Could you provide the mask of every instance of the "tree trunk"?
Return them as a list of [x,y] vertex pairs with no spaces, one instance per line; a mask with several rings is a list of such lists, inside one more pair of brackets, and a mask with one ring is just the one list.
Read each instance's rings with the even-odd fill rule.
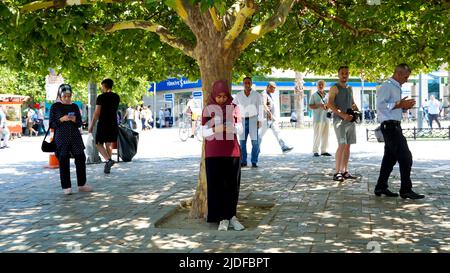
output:
[[303,77],[303,73],[299,72],[295,72],[295,78],[296,76],[295,83],[295,92],[294,90],[295,98],[295,108],[297,115],[297,120],[296,127],[299,128],[303,128],[304,124],[304,91],[303,82],[304,84]]
[[[217,48],[212,48],[209,44],[209,47],[198,48],[198,55],[199,57],[197,61],[199,64],[202,82],[202,89],[204,101],[204,108],[207,104],[212,90],[213,83],[218,80],[227,80],[231,91],[232,68],[234,59],[228,52],[224,52]],[[196,192],[192,201],[192,207],[189,215],[193,218],[206,218],[207,214],[207,184],[205,164],[205,141],[203,141],[202,152],[198,181]]]

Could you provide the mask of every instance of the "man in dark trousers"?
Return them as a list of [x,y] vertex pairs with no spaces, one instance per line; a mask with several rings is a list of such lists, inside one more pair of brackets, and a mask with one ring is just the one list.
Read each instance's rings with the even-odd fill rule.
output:
[[385,143],[384,154],[381,166],[380,173],[374,193],[378,196],[384,195],[390,197],[398,197],[398,194],[391,192],[388,188],[388,180],[395,164],[398,162],[399,164],[401,179],[400,194],[401,198],[420,199],[425,197],[412,191],[412,183],[410,177],[412,162],[412,155],[407,144],[406,138],[403,136],[400,124],[402,117],[402,109],[405,110],[411,109],[415,103],[415,99],[407,99],[407,97],[402,98],[401,93],[401,84],[407,82],[412,70],[405,64],[400,64],[396,66],[393,76],[381,85],[380,89],[377,93],[377,110],[378,118],[381,123],[381,131],[383,135]]
[[98,124],[95,139],[97,149],[106,161],[104,169],[104,174],[109,174],[111,167],[116,163],[112,159],[112,150],[111,145],[113,142],[117,142],[118,136],[117,111],[120,102],[120,98],[116,93],[112,92],[113,82],[111,79],[106,79],[101,82],[102,88],[102,94],[97,97],[96,106],[92,121],[91,122],[89,128],[89,133],[92,133],[95,125],[98,120]]

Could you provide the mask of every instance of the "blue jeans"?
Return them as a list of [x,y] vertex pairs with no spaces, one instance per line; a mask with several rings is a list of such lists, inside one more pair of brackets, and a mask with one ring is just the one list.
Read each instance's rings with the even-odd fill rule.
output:
[[[244,130],[243,134],[240,138],[241,158],[241,163],[247,164],[247,150],[246,146],[248,137],[249,134],[255,138],[257,139],[251,139],[252,146],[251,157],[251,163],[257,164],[256,163],[258,162],[259,148],[259,142],[258,138],[259,138],[257,131],[257,127],[256,123],[257,121],[257,117],[253,117],[255,118],[245,118],[244,126]],[[250,134],[250,129],[255,130],[256,130],[256,132],[252,132],[252,134]],[[253,122],[256,124],[252,124],[251,129],[250,126],[251,122]]]

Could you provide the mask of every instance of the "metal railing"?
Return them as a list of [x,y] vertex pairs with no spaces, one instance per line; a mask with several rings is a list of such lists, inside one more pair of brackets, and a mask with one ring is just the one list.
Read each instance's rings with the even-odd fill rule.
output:
[[[444,127],[440,128],[415,128],[417,127],[410,128],[406,128],[402,129],[402,132],[406,139],[414,140],[421,139],[441,139],[450,140],[450,125],[448,128]],[[366,129],[366,133],[367,141],[377,141],[373,128],[372,130]]]

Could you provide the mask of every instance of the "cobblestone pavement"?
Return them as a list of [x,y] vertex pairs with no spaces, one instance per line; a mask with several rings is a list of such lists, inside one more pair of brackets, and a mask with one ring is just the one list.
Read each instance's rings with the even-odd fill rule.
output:
[[[374,197],[373,192],[382,156],[383,145],[361,140],[352,151],[350,166],[352,171],[362,178],[341,183],[332,181],[334,159],[324,157],[312,158],[310,148],[312,130],[283,130],[286,137],[296,148],[291,154],[281,156],[273,136],[266,137],[258,169],[243,168],[240,198],[241,202],[263,202],[275,205],[259,227],[240,232],[234,231],[221,232],[209,229],[186,229],[157,228],[154,224],[181,202],[193,196],[197,180],[200,142],[193,140],[183,143],[178,140],[176,129],[142,132],[139,152],[134,162],[116,164],[109,175],[103,175],[103,164],[88,165],[87,176],[95,191],[91,193],[76,193],[65,197],[60,189],[58,170],[44,169],[47,155],[39,151],[41,138],[23,138],[11,142],[11,148],[0,150],[0,252],[213,252],[373,252],[450,252],[450,155],[450,141],[427,141],[409,142],[415,160],[412,175],[414,190],[427,195],[425,199],[415,201],[398,198]],[[396,191],[399,187],[399,173],[397,165],[391,176],[390,189]],[[72,182],[75,186],[75,169],[72,165]],[[330,143],[334,142],[334,135],[330,135]],[[336,146],[329,150],[334,153]]]

